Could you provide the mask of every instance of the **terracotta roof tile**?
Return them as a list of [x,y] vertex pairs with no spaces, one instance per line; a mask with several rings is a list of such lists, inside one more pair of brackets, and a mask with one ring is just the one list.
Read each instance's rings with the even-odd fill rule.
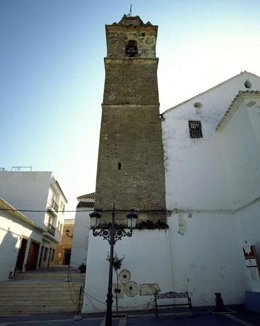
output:
[[94,210],[94,204],[96,203],[92,202],[84,202],[80,201],[77,206],[77,208],[93,208]]
[[90,193],[88,194],[82,195],[78,197],[77,198],[78,202],[79,201],[82,199],[95,199],[95,193]]

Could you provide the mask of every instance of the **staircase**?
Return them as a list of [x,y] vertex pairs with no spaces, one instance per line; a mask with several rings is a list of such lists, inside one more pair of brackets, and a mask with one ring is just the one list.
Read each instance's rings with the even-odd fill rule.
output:
[[82,298],[84,286],[85,274],[79,274],[76,270],[68,269],[68,267],[56,267],[45,270],[39,270],[31,272],[20,273],[16,274],[15,278],[4,282],[0,282],[0,316],[7,315],[27,315],[43,313],[77,312],[81,310]]

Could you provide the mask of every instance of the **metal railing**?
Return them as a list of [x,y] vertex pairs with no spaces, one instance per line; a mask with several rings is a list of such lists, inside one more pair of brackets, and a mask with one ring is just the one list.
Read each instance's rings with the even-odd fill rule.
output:
[[52,207],[57,213],[59,211],[59,207],[58,203],[54,200],[52,200]]
[[52,224],[48,223],[47,229],[50,234],[54,236],[55,236],[55,228]]

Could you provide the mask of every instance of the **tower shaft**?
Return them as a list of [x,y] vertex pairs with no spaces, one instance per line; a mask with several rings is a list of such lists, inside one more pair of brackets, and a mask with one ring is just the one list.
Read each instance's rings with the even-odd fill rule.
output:
[[113,202],[118,210],[126,211],[133,208],[141,212],[140,219],[156,219],[165,217],[165,184],[161,124],[159,113],[159,102],[157,76],[158,59],[155,54],[157,27],[149,23],[144,24],[139,17],[130,17],[124,16],[119,23],[106,26],[107,44],[107,56],[105,60],[105,83],[103,100],[96,189],[95,203],[96,209],[111,210]]

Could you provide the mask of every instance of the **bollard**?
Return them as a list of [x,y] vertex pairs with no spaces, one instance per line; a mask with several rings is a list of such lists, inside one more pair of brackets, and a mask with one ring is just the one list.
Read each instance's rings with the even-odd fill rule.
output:
[[224,306],[223,299],[221,298],[221,294],[222,293],[218,292],[214,294],[216,295],[215,300],[216,305],[215,310],[217,312],[224,312],[226,310]]

